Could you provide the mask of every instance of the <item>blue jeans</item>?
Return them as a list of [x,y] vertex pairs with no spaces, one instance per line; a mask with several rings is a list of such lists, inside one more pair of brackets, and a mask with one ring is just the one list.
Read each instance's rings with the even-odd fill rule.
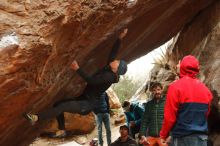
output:
[[98,113],[96,116],[96,120],[98,131],[98,138],[100,146],[103,146],[102,131],[102,123],[103,121],[106,131],[107,144],[110,146],[111,142],[111,136],[110,121],[110,117],[109,113]]
[[179,138],[173,138],[171,144],[171,146],[207,146],[207,135],[191,135],[187,136]]

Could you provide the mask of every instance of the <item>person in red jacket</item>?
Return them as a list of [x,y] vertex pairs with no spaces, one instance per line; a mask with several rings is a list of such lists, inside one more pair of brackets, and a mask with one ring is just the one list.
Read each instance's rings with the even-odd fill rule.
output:
[[195,77],[199,72],[199,61],[193,56],[189,55],[184,57],[180,63],[180,79],[175,81],[171,83],[168,89],[164,112],[164,118],[162,128],[160,134],[161,141],[165,143],[169,133],[171,131],[173,139],[171,143],[172,146],[207,146],[207,134],[208,130],[207,119],[210,109],[211,99],[212,101],[212,95],[209,89],[200,81]]

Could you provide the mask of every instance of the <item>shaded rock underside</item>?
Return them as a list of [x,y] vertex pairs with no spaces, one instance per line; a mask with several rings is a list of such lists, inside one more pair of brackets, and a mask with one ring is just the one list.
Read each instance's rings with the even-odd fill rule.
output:
[[[201,0],[197,1],[183,0],[179,1],[173,0],[153,1],[155,0],[139,0],[132,4],[125,0],[114,0],[104,1],[98,0],[56,1],[46,0],[32,1],[28,0],[20,2],[19,0],[9,1],[4,0],[0,2],[0,37],[12,36],[16,38],[16,43],[4,42],[1,38],[0,45],[0,130],[0,145],[28,145],[39,133],[45,124],[39,124],[35,126],[30,126],[21,115],[25,112],[32,112],[36,113],[50,107],[56,101],[69,96],[75,97],[80,94],[85,86],[85,82],[70,69],[71,60],[75,59],[78,60],[79,64],[90,74],[104,65],[109,52],[114,41],[117,37],[118,32],[125,27],[129,27],[129,33],[123,41],[121,49],[118,57],[130,61],[145,54],[164,43],[181,31],[181,35],[188,34],[188,40],[182,39],[177,40],[176,46],[173,50],[174,54],[170,62],[176,62],[176,52],[184,52],[179,54],[177,59],[188,53],[202,54],[200,52],[208,53],[208,48],[215,49],[217,52],[219,45],[215,43],[219,41],[219,30],[216,26],[219,21],[219,16],[217,12],[219,5],[216,0]],[[217,60],[217,53],[212,53],[209,58],[204,55],[204,76],[206,81],[210,83],[214,77],[218,88],[218,82],[217,70],[213,75],[208,74],[217,67],[212,62]],[[203,23],[208,20],[207,28],[203,30]],[[187,53],[182,49],[188,46],[190,48]],[[195,39],[194,34],[201,35]],[[198,30],[196,33],[190,30]],[[209,71],[205,68],[209,65]],[[201,51],[200,43],[203,47]],[[206,62],[207,58],[210,62]],[[215,33],[209,34],[214,31]]]

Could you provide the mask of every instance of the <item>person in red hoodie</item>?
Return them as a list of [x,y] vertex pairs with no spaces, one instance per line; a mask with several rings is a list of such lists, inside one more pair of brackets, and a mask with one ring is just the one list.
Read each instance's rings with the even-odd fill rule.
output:
[[208,129],[207,118],[210,110],[210,106],[212,98],[212,95],[209,89],[200,81],[195,77],[199,72],[199,61],[193,56],[189,55],[184,57],[180,63],[180,79],[175,81],[171,83],[168,89],[167,95],[164,112],[164,118],[162,128],[160,132],[160,137],[162,142],[165,143],[170,131],[172,136],[172,140],[171,145],[174,146],[207,146],[207,135]]

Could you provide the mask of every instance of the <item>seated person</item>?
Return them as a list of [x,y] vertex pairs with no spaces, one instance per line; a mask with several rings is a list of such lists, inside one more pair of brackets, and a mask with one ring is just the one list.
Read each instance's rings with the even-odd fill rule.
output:
[[120,137],[109,146],[138,146],[137,142],[129,136],[129,127],[125,125],[121,126],[120,127],[120,131],[119,129],[120,135]]
[[122,105],[123,108],[126,116],[127,127],[128,126],[130,130],[130,133],[131,137],[135,139],[135,135],[137,132],[138,134],[140,129],[141,123],[141,119],[144,112],[144,108],[143,107],[138,104],[140,103],[131,103],[128,101],[124,101],[124,103]]

